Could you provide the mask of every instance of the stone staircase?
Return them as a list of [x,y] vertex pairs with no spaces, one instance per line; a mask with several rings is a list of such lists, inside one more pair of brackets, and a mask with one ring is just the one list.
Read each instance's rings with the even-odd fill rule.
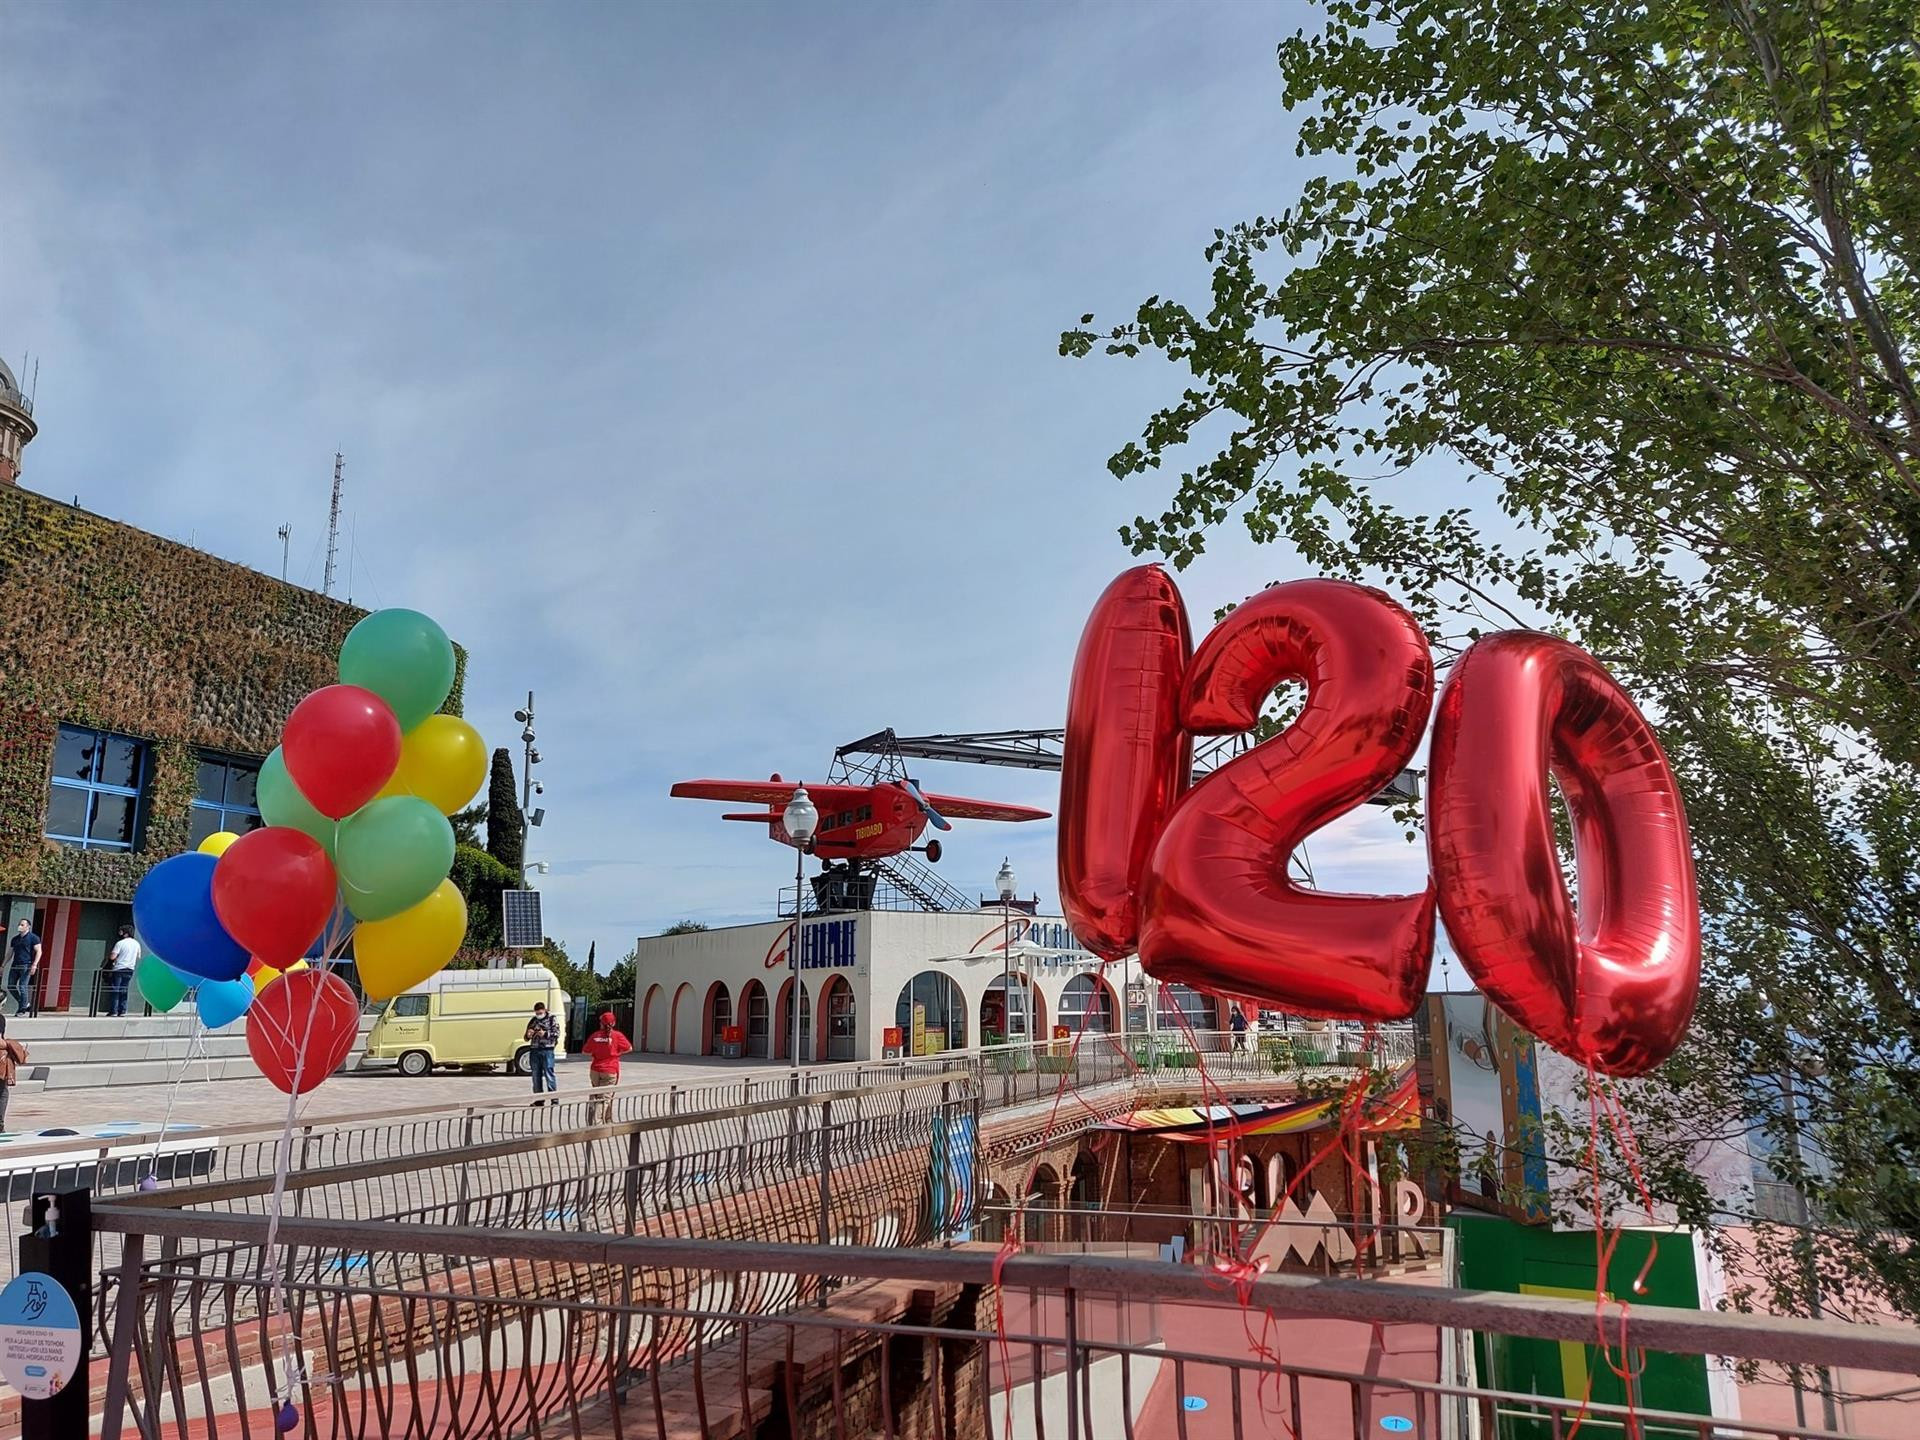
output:
[[[167,1084],[179,1076],[182,1062],[189,1056],[198,1022],[192,1013],[140,1017],[68,1016],[56,1014],[7,1020],[7,1037],[20,1041],[30,1051],[30,1062],[20,1070],[18,1091],[75,1089]],[[187,1076],[195,1080],[253,1078],[259,1075],[246,1046],[244,1022],[237,1022],[221,1030],[203,1033]],[[369,1011],[360,1017],[360,1036],[347,1063],[355,1063],[376,1016]]]

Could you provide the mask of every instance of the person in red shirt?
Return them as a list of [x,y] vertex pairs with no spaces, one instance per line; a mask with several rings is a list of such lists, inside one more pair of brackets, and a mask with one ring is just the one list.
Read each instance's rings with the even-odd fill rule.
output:
[[[633,1049],[631,1042],[615,1028],[615,1015],[610,1011],[602,1014],[599,1028],[584,1041],[583,1048],[591,1059],[590,1082],[594,1089],[616,1087],[620,1081],[620,1057]],[[613,1096],[609,1095],[598,1099],[599,1118],[603,1123],[611,1117]]]

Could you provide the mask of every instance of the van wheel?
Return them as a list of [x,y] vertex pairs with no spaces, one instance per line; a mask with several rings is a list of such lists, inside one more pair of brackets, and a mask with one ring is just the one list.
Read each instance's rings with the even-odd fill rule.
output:
[[533,1067],[529,1048],[523,1047],[517,1050],[511,1063],[511,1068],[514,1073],[525,1076],[531,1075]]
[[425,1051],[414,1050],[403,1053],[398,1062],[398,1070],[404,1075],[415,1078],[426,1076],[432,1068],[431,1058]]

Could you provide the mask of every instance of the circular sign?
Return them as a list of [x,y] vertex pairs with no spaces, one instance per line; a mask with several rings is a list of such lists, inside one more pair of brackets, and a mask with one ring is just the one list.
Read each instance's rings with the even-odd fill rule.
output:
[[1382,1430],[1392,1433],[1404,1433],[1412,1431],[1414,1427],[1413,1421],[1406,1417],[1394,1415],[1382,1416],[1379,1423]]
[[1190,1412],[1204,1411],[1209,1404],[1205,1398],[1198,1396],[1185,1396],[1182,1401],[1183,1409]]
[[51,1275],[25,1271],[0,1290],[0,1376],[26,1399],[46,1400],[59,1392],[69,1382],[80,1362],[82,1337],[79,1314],[69,1293]]

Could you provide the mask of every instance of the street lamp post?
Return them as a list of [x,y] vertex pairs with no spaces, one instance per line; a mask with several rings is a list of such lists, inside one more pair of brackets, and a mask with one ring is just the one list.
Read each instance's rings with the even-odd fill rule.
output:
[[792,1043],[790,1058],[795,1067],[799,1066],[801,992],[800,961],[803,915],[804,858],[807,846],[815,834],[818,823],[818,812],[804,786],[799,785],[783,811],[783,827],[796,849],[796,888],[794,933],[789,947],[790,969],[791,973]]
[[[1003,863],[995,879],[1003,914],[1003,1043],[1011,1045],[1012,997],[1010,973],[1010,927],[1011,903],[1015,893],[1016,881],[1008,859],[1003,858]],[[1029,1013],[1023,999],[1023,1016]]]

